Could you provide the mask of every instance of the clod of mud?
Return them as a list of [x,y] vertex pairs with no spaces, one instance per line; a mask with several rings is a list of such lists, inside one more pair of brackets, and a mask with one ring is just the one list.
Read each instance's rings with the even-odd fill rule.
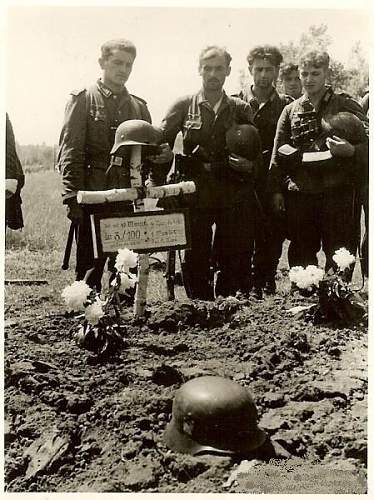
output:
[[150,314],[146,325],[153,330],[161,330],[172,333],[180,330],[186,327],[197,327],[211,329],[220,326],[229,321],[234,314],[243,306],[249,302],[244,299],[239,299],[231,296],[227,298],[220,298],[213,302],[208,302],[196,300],[177,303],[173,302],[163,302],[154,304],[149,310]]
[[156,368],[152,376],[152,381],[158,385],[169,386],[183,383],[184,379],[180,371],[176,369],[171,366],[165,365],[164,364]]
[[29,459],[29,463],[25,474],[25,478],[28,479],[32,478],[41,472],[51,470],[54,465],[67,453],[71,445],[72,440],[70,435],[62,435],[58,432],[55,432],[48,436],[43,435],[31,444],[31,446],[25,450],[24,458]]

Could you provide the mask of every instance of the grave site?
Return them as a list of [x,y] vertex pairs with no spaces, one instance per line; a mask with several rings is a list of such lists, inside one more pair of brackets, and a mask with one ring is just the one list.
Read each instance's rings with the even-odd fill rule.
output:
[[[188,300],[181,282],[178,255],[189,245],[188,210],[149,210],[152,200],[192,193],[193,183],[181,182],[159,187],[145,187],[141,180],[141,146],[131,146],[131,187],[107,192],[79,192],[78,202],[92,207],[130,199],[134,205],[134,214],[91,212],[95,256],[118,252],[115,279],[107,277],[101,296],[81,285],[74,287],[74,256],[61,267],[64,246],[56,244],[57,232],[67,234],[66,220],[63,227],[46,212],[38,225],[46,232],[43,244],[30,245],[31,235],[27,247],[15,239],[8,239],[5,266],[5,356],[4,360],[5,456],[5,489],[9,492],[281,493],[365,493],[367,488],[367,285],[362,279],[358,258],[349,283],[342,271],[306,289],[289,279],[285,245],[277,276],[277,294],[259,300],[251,295],[217,297],[214,301]],[[181,395],[185,384],[201,379],[207,383],[201,406],[187,409],[179,431],[205,448],[194,454],[165,435],[171,421],[178,421],[176,395]],[[240,409],[229,393],[220,417],[204,410],[211,384],[218,377],[233,384],[233,392],[250,395],[251,422]],[[24,209],[30,216],[38,197],[30,192],[42,176],[35,172],[34,184],[26,182]],[[48,172],[51,201],[58,184],[57,173]],[[243,431],[244,440],[260,437],[258,443],[243,447],[237,433]],[[171,256],[174,260],[175,273],[164,277]],[[215,417],[212,429],[200,422]],[[134,300],[126,301],[130,289]],[[271,452],[263,452],[265,441]],[[222,395],[213,394],[216,403]]]

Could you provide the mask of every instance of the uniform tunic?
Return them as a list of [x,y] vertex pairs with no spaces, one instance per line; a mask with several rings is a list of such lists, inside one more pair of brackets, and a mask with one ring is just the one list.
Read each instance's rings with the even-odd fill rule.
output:
[[[141,119],[151,123],[151,117],[145,102],[136,96],[130,95],[125,87],[120,94],[115,94],[99,80],[94,85],[87,89],[72,92],[65,109],[64,121],[59,142],[58,163],[59,169],[62,174],[63,194],[63,203],[67,203],[68,199],[76,196],[78,190],[103,190],[121,186],[110,185],[106,174],[110,161],[110,151],[113,145],[116,128],[121,122],[131,119]],[[106,259],[93,260],[92,239],[89,214],[85,212],[83,221],[78,227],[77,250],[76,279],[80,280],[84,278],[88,269],[95,268],[86,282],[91,286],[95,286],[97,290],[101,290],[101,278]]]
[[[335,250],[344,246],[355,254],[357,242],[357,180],[367,166],[368,156],[368,142],[355,146],[355,155],[350,158],[340,158],[336,157],[318,164],[308,164],[302,161],[302,153],[313,150],[315,140],[321,134],[321,119],[343,111],[353,113],[366,123],[366,118],[359,104],[347,94],[336,94],[328,87],[316,111],[306,95],[304,95],[284,108],[278,123],[272,158],[269,183],[269,189],[272,193],[279,192],[286,188],[286,203],[288,226],[291,242],[289,249],[289,257],[290,265],[308,265],[316,262],[316,255],[321,245],[326,255],[328,268],[332,263],[332,256]],[[289,144],[299,150],[294,159],[283,159],[278,148],[285,144]],[[297,186],[299,191],[287,190],[293,181]]]
[[[191,237],[191,250],[185,252],[184,277],[187,292],[191,298],[213,299],[213,290],[209,275],[209,268],[213,258],[219,270],[216,286],[216,295],[229,295],[238,290],[248,291],[250,261],[253,244],[256,207],[253,192],[253,175],[236,173],[228,164],[228,154],[225,135],[233,123],[252,123],[252,113],[249,105],[237,98],[229,97],[224,93],[217,113],[213,110],[201,90],[198,94],[181,97],[171,106],[162,123],[165,140],[173,147],[178,131],[183,133],[183,151],[185,155],[192,155],[194,167],[193,179],[197,187],[197,191],[190,205]],[[216,228],[214,243],[214,258],[212,250],[212,226],[215,222]],[[195,113],[190,110],[193,99],[196,105]],[[200,153],[193,155],[198,146]]]
[[17,187],[16,191],[13,195],[6,199],[5,208],[5,225],[14,230],[20,229],[23,227],[22,200],[20,195],[24,182],[24,176],[22,166],[18,157],[13,129],[8,115],[6,112],[6,166],[5,179],[17,179]]
[[254,283],[257,288],[261,288],[267,286],[269,290],[275,291],[275,283],[274,281],[279,259],[282,253],[282,248],[283,242],[286,237],[285,221],[283,216],[279,214],[275,215],[271,206],[271,200],[266,190],[266,185],[278,119],[285,106],[293,102],[293,98],[284,94],[279,94],[275,88],[273,90],[267,101],[260,105],[251,86],[247,86],[238,96],[245,101],[249,103],[253,112],[253,120],[260,133],[264,166],[263,173],[263,178],[259,180],[259,185],[264,188],[258,192],[266,215],[267,223],[262,225],[261,232],[256,237],[255,246],[254,269]]

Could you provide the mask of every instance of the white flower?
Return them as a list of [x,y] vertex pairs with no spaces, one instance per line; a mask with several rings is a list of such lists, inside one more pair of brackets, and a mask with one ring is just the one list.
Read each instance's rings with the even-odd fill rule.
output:
[[292,267],[289,272],[289,277],[291,282],[295,283],[298,288],[307,290],[312,292],[313,286],[318,287],[320,282],[323,278],[324,274],[323,270],[314,265],[310,265],[305,268],[298,266]]
[[65,287],[61,294],[66,304],[68,312],[74,311],[76,312],[84,310],[84,304],[92,290],[85,281],[75,281],[70,285]]
[[97,296],[95,302],[86,307],[85,312],[85,317],[88,322],[89,323],[94,326],[97,325],[101,317],[103,317],[105,313],[104,314],[103,306],[105,303],[99,298]]
[[304,268],[300,266],[295,266],[290,269],[289,274],[290,281],[295,283],[297,282],[301,272],[305,269]]
[[314,265],[308,265],[306,268],[306,272],[310,279],[312,285],[319,286],[319,282],[323,279],[324,275],[324,271],[316,266]]
[[355,262],[355,256],[350,253],[347,249],[343,247],[336,251],[332,258],[338,266],[341,271],[343,271]]
[[[135,286],[137,282],[137,276],[131,273],[125,273],[121,272],[119,275],[120,279],[120,283],[119,292],[122,293],[126,293],[126,290]],[[112,286],[115,286],[117,280],[113,280],[111,283]]]
[[116,258],[115,266],[118,271],[121,272],[128,272],[130,268],[133,268],[137,266],[137,264],[138,254],[137,254],[130,250],[126,248],[122,249],[119,249]]

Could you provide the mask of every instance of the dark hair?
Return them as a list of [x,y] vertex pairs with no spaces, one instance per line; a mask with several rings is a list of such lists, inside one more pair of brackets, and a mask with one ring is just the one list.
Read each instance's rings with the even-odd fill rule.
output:
[[287,63],[283,65],[282,65],[280,69],[279,75],[279,79],[282,80],[287,76],[289,76],[293,71],[297,71],[297,73],[299,69],[297,64],[293,63]]
[[[201,66],[201,64],[204,59],[208,59],[215,56],[216,55],[224,56],[226,61],[227,66],[229,66],[231,62],[232,58],[230,54],[227,51],[225,47],[221,47],[216,45],[210,45],[212,46],[208,46],[202,50],[199,56],[199,66]],[[212,52],[212,54],[209,53]]]
[[126,39],[113,39],[115,40],[110,40],[104,43],[101,47],[101,57],[104,59],[108,59],[112,54],[114,50],[122,50],[129,53],[133,55],[134,59],[136,56],[136,48],[134,44],[130,41]]
[[300,67],[309,65],[318,68],[323,67],[328,68],[330,60],[328,53],[324,51],[318,50],[314,50],[309,52],[308,52],[301,56],[299,62]]
[[252,49],[249,53],[247,57],[247,62],[251,68],[256,58],[268,60],[273,66],[280,66],[281,62],[283,61],[283,57],[278,48],[274,46],[268,45],[261,46],[257,46]]

